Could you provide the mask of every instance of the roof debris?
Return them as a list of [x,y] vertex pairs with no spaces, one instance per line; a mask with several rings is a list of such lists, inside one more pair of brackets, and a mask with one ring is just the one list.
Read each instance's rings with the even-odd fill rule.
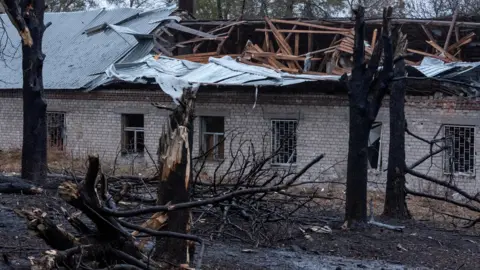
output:
[[[309,21],[273,19],[266,17],[263,22],[259,21],[228,21],[196,22],[178,22],[192,28],[198,27],[202,30],[195,34],[190,30],[190,38],[182,36],[182,40],[168,49],[177,58],[202,63],[207,63],[210,57],[221,57],[228,55],[242,63],[295,74],[328,75],[340,75],[351,72],[354,38],[353,24],[348,22]],[[397,28],[401,30],[404,44],[401,49],[395,55],[407,55],[407,63],[411,66],[419,66],[423,57],[435,58],[447,63],[462,61],[462,49],[475,40],[476,35],[473,30],[461,38],[459,33],[464,33],[467,29],[457,30],[460,26],[468,28],[472,23],[453,21],[449,23],[442,23],[438,21],[407,20],[403,19],[402,23],[410,27],[414,25],[421,28],[425,36],[421,38],[408,36],[414,31],[409,30],[403,31],[402,26]],[[367,60],[372,55],[375,46],[380,43],[381,27],[371,20],[369,33],[372,38],[365,41],[366,45],[365,51]],[[447,29],[451,36],[452,27],[456,28],[456,42],[450,45],[448,40],[440,41],[437,30],[434,35],[430,29],[435,26],[441,28],[440,37]]]
[[[180,89],[193,83],[206,85],[285,86],[310,81],[338,80],[339,76],[351,72],[353,65],[354,23],[350,20],[335,19],[329,20],[275,19],[266,17],[262,20],[244,20],[240,19],[210,21],[188,20],[172,6],[166,9],[147,11],[128,9],[91,11],[66,13],[45,13],[45,21],[52,21],[52,26],[46,31],[44,41],[46,54],[45,67],[45,89],[94,89],[103,85],[121,81],[137,83],[157,83],[174,98]],[[478,52],[480,24],[461,17],[456,17],[451,20],[392,19],[393,30],[400,32],[395,52],[396,56],[403,55],[406,59],[408,76],[427,79],[462,80],[464,87],[478,89],[480,82],[479,74],[480,56]],[[21,58],[16,56],[8,66],[0,69],[0,89],[21,89]],[[381,46],[381,21],[366,20],[365,59],[370,58],[376,46]],[[431,94],[433,90],[453,95],[479,92],[462,90],[456,91],[448,87],[427,86],[425,82],[422,90],[414,89],[421,94]],[[64,28],[64,20],[72,21],[73,30]],[[7,51],[13,54],[19,48],[9,47]],[[20,41],[12,33],[13,43]],[[7,25],[7,33],[12,25]],[[416,87],[409,83],[408,88]]]
[[120,81],[124,81],[134,83],[149,83],[154,82],[158,84],[163,91],[175,100],[181,97],[183,89],[199,85],[248,86],[256,87],[263,86],[284,86],[302,83],[309,81],[338,81],[340,76],[332,75],[324,76],[304,74],[291,74],[284,72],[280,72],[264,67],[254,66],[238,62],[229,56],[225,56],[221,58],[210,58],[207,64],[196,63],[190,61],[161,56],[156,58],[151,56],[148,56],[134,63],[124,64],[114,64],[109,67],[104,75],[97,79],[94,84],[90,85],[88,90],[92,90],[101,85],[116,83]]

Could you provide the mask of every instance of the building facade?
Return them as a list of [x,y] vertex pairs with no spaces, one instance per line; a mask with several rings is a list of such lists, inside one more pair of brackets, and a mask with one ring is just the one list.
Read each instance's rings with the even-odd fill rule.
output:
[[[268,165],[275,168],[294,170],[301,168],[318,155],[325,154],[325,158],[307,172],[301,181],[345,181],[348,148],[348,103],[346,96],[309,93],[264,93],[260,90],[256,99],[250,91],[212,91],[200,89],[197,97],[193,157],[201,155],[207,150],[204,172],[211,177],[216,166],[220,166],[219,173],[226,168],[237,150],[249,144],[260,155],[280,151]],[[167,106],[173,106],[171,98],[160,91],[132,90],[100,90],[89,93],[77,92],[47,92],[48,114],[48,147],[62,150],[73,157],[82,158],[89,154],[98,153],[104,163],[143,164],[149,167],[156,158],[159,137],[165,125],[168,112],[152,106],[151,102],[159,102]],[[449,152],[443,152],[426,161],[415,169],[420,172],[448,181],[451,175],[458,186],[473,194],[480,191],[480,177],[475,174],[480,162],[477,157],[480,119],[480,103],[461,99],[408,96],[406,110],[408,129],[413,133],[427,140],[447,138],[446,142],[453,146]],[[370,187],[383,186],[386,180],[386,171],[388,158],[389,130],[388,99],[386,100],[371,131],[369,153]],[[4,150],[20,148],[22,141],[22,102],[20,92],[11,90],[0,92],[0,149]],[[444,144],[442,140],[432,145],[406,134],[406,163],[410,165]],[[435,192],[428,183],[409,176],[406,180],[411,188]]]

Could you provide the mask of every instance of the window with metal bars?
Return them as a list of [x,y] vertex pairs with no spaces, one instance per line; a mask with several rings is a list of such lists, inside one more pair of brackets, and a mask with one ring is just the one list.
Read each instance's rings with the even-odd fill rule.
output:
[[220,160],[224,159],[224,139],[225,128],[224,117],[204,116],[200,118],[201,124],[201,150],[202,152],[208,160]]
[[46,112],[47,122],[47,137],[48,147],[53,150],[62,151],[64,150],[65,128],[65,113],[61,112]]
[[296,149],[297,143],[297,127],[298,123],[297,120],[272,120],[272,153],[275,154],[272,160],[272,164],[277,165],[289,165],[296,164],[297,160],[297,153]]
[[122,153],[125,154],[144,153],[145,146],[144,145],[144,114],[122,114],[122,146],[123,150]]
[[445,144],[450,147],[444,151],[444,171],[446,174],[457,173],[463,173],[471,175],[475,174],[475,147],[474,143],[475,133],[475,128],[472,126],[444,125]]

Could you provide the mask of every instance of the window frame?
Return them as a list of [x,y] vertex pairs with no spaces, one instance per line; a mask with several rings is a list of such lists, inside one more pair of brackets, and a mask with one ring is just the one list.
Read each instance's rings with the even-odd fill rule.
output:
[[62,115],[63,121],[62,122],[63,129],[61,129],[61,135],[62,143],[61,147],[55,146],[54,149],[58,151],[65,151],[66,143],[66,112],[62,111],[47,111],[46,114],[46,119],[47,137],[47,148],[52,149],[51,141],[49,136],[50,132],[49,121],[49,114],[50,114]]
[[[203,115],[199,116],[200,128],[200,153],[205,156],[206,160],[211,161],[221,161],[225,159],[225,116],[215,116]],[[221,118],[223,121],[223,132],[207,132],[206,123],[205,118]],[[213,143],[213,155],[210,157],[209,155],[205,155],[208,150],[211,150],[206,148],[207,144],[206,139],[206,135],[212,135],[214,140]],[[220,158],[218,153],[220,148],[219,145],[220,140],[219,139],[220,136],[223,136],[224,143],[223,152]]]
[[298,164],[298,152],[297,148],[298,142],[298,128],[299,120],[297,119],[290,119],[278,118],[276,119],[270,119],[271,129],[271,154],[274,155],[272,154],[276,151],[275,146],[277,145],[276,142],[276,138],[275,123],[278,122],[290,122],[295,124],[294,129],[295,130],[294,135],[294,145],[293,152],[289,157],[289,161],[293,156],[295,160],[295,162],[290,162],[284,163],[280,162],[276,162],[276,157],[273,157],[270,162],[272,166],[278,167],[295,166]]
[[[452,172],[447,164],[449,158],[454,156],[454,152],[455,146],[450,149],[446,148],[442,156],[442,171],[444,175],[457,175],[455,176],[462,175],[472,177],[476,176],[476,147],[475,142],[476,144],[475,136],[477,127],[474,125],[465,125],[447,124],[443,124],[443,136],[445,139],[443,145],[446,146],[448,144],[446,135],[447,131],[447,128],[454,127],[452,128],[457,128],[470,129],[472,133],[471,138],[473,138],[473,153],[470,153],[470,158],[473,159],[473,164],[472,168],[470,172],[460,171],[455,171],[455,168],[452,168]],[[465,149],[464,151],[463,157],[465,157]]]
[[[134,113],[128,113],[126,114],[121,114],[121,120],[122,124],[121,128],[122,128],[121,132],[122,138],[122,154],[125,155],[143,155],[145,152],[145,116],[144,114]],[[126,126],[126,122],[128,116],[132,116],[130,115],[141,115],[143,118],[143,127]],[[134,137],[134,144],[133,151],[129,151],[127,147],[126,136],[127,131],[128,132],[133,132],[134,134],[133,139]],[[143,133],[144,142],[143,143],[143,151],[139,152],[137,148],[138,142],[138,133]]]

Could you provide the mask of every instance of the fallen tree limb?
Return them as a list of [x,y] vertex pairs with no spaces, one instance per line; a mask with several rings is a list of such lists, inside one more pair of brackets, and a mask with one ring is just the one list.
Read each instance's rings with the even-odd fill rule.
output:
[[194,201],[186,203],[173,204],[168,206],[165,205],[161,206],[151,207],[137,210],[117,211],[113,211],[104,207],[101,209],[104,214],[116,217],[130,217],[145,214],[150,214],[158,212],[165,212],[196,207],[203,206],[210,204],[213,204],[228,200],[235,197],[252,194],[259,193],[265,193],[277,191],[287,188],[292,184],[299,178],[310,168],[321,160],[325,156],[322,154],[314,159],[309,163],[299,172],[291,179],[285,184],[274,186],[258,188],[254,188],[239,190],[220,196],[209,199],[198,201]]
[[0,175],[0,193],[9,194],[17,194],[34,195],[43,193],[43,189],[39,187],[29,183],[20,178],[15,177],[3,176]]
[[429,194],[418,192],[406,188],[407,195],[408,194],[410,194],[415,196],[427,198],[436,200],[441,201],[447,202],[453,204],[457,206],[463,207],[476,212],[480,212],[480,208],[476,207],[475,206],[463,203],[447,198]]
[[79,239],[55,225],[52,220],[47,217],[46,213],[45,213],[39,209],[34,209],[33,211],[21,210],[14,210],[18,215],[24,217],[29,221],[28,225],[28,229],[33,232],[39,237],[41,238],[51,247],[58,250],[66,250],[74,247],[80,243]]
[[476,225],[476,224],[480,222],[480,217],[474,220],[468,224],[464,226],[461,227],[463,228],[471,228]]
[[415,171],[409,168],[407,168],[405,172],[412,175],[417,177],[428,181],[434,183],[452,190],[455,191],[464,197],[472,201],[474,201],[480,203],[480,199],[476,196],[471,195],[459,188],[454,185],[451,184],[437,179],[432,177]]
[[159,231],[146,228],[133,224],[129,223],[125,221],[119,220],[119,223],[126,228],[132,229],[141,232],[143,232],[149,235],[159,237],[171,237],[189,240],[194,241],[200,244],[201,246],[199,254],[199,258],[197,261],[196,265],[196,269],[201,269],[202,261],[203,256],[205,247],[203,239],[197,236],[192,235],[166,231]]
[[440,153],[449,148],[448,146],[443,146],[445,147],[441,147],[441,148],[426,155],[414,163],[409,166],[408,169],[412,170],[418,166],[431,157],[432,157]]

